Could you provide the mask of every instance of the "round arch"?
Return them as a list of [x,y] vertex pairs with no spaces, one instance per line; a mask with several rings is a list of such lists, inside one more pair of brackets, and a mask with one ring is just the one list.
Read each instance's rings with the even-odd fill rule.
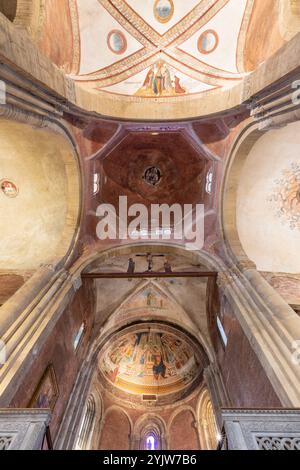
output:
[[[153,413],[148,413],[141,416],[136,422],[134,428],[132,439],[132,446],[133,450],[167,450],[167,437],[166,424],[162,418]],[[148,437],[150,440],[151,446],[147,445],[149,444]]]
[[208,450],[216,450],[218,443],[218,435],[219,433],[214,410],[211,398],[208,389],[205,387],[200,394],[197,406],[197,418],[199,434],[200,441],[201,445],[201,449]]
[[[147,252],[157,252],[158,249],[163,249],[166,254],[171,254],[185,257],[189,262],[197,264],[202,264],[209,270],[216,272],[222,272],[226,270],[226,268],[221,259],[209,253],[202,251],[189,251],[180,245],[172,244],[157,244],[142,243],[138,244],[128,244],[120,246],[115,246],[101,252],[97,252],[93,254],[81,259],[80,264],[77,269],[78,277],[84,272],[89,272],[100,262],[106,262],[111,257],[117,257],[123,255],[129,256],[136,253],[140,253],[142,249]],[[208,357],[210,362],[214,362],[214,353],[209,342],[200,331],[198,334],[198,340],[202,345]]]
[[297,187],[296,181],[299,177],[298,155],[300,146],[300,122],[296,120],[284,126],[263,130],[259,130],[259,123],[252,124],[242,131],[234,144],[233,149],[228,160],[224,181],[221,193],[221,224],[229,258],[242,268],[256,268],[260,271],[271,272],[299,272],[299,264],[295,255],[300,238],[299,232],[295,224],[300,227],[300,222],[296,220],[299,215],[299,182]]
[[[11,270],[36,270],[41,264],[54,263],[66,259],[74,247],[74,243],[78,234],[81,214],[81,176],[78,156],[74,144],[64,130],[54,124],[48,125],[46,121],[43,127],[37,128],[30,124],[2,118],[0,122],[0,141],[3,154],[0,199],[0,205],[3,212],[3,218],[2,241],[0,253],[0,269],[5,270],[9,264]],[[13,193],[6,191],[6,187],[15,189]]]
[[[131,418],[127,412],[121,406],[113,405],[108,408],[104,411],[99,441],[98,448],[105,450],[109,441],[114,443],[116,446],[115,450],[119,450],[124,446],[123,450],[130,450],[133,428],[133,423]],[[116,415],[114,420],[110,424],[109,420],[112,414]],[[120,416],[124,417],[123,425],[126,425],[122,427],[120,424]],[[128,435],[124,435],[124,427],[126,430],[126,426],[128,431]],[[110,439],[109,434],[113,434]],[[106,426],[107,428],[109,432],[106,432]],[[119,415],[118,419],[115,418]]]

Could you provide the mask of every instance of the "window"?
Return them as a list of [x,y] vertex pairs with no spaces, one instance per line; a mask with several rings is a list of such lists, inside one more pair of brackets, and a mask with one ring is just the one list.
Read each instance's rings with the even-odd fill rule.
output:
[[212,169],[210,169],[207,174],[206,179],[206,191],[208,194],[212,194],[213,180],[213,173]]
[[150,436],[146,437],[146,450],[155,450],[157,449],[156,440],[154,436],[152,435],[148,435]]
[[226,348],[228,341],[228,339],[226,334],[222,323],[218,315],[217,317],[217,324],[218,330],[222,339],[224,345]]
[[77,350],[80,344],[82,339],[85,332],[85,328],[86,328],[85,322],[83,322],[78,332],[75,337],[73,345],[75,351]]
[[100,189],[100,177],[99,173],[95,173],[93,176],[93,195],[99,194],[98,193]]

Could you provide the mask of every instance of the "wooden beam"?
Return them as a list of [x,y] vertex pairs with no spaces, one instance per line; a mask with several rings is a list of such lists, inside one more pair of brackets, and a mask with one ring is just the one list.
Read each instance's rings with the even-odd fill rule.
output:
[[154,278],[216,278],[218,273],[210,271],[206,272],[196,271],[194,272],[174,272],[170,273],[162,272],[154,272],[132,273],[109,272],[91,273],[82,273],[82,278],[85,279],[140,279],[147,278],[145,279]]

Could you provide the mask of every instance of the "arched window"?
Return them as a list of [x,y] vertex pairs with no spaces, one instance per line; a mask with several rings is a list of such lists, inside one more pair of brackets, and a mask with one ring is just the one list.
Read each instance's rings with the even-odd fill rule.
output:
[[94,173],[93,178],[93,194],[94,196],[98,194],[100,189],[100,174],[98,173]]
[[206,190],[207,194],[212,194],[213,186],[213,173],[212,169],[210,169],[207,174],[206,179]]
[[216,450],[218,446],[219,440],[219,432],[212,403],[207,389],[205,389],[200,397],[198,411],[199,415],[198,419],[199,419],[201,447],[204,450]]
[[138,450],[146,450],[150,451],[161,450],[166,450],[166,442],[165,438],[166,434],[166,428],[165,424],[161,419],[156,416],[146,414],[140,418],[136,424],[134,432],[133,443],[133,449]]
[[76,447],[77,450],[84,450],[88,449],[91,442],[95,421],[95,411],[96,409],[94,397],[91,394],[88,398],[84,414],[81,425],[77,442]]
[[146,443],[146,450],[156,450],[157,448],[156,436],[155,436],[151,433],[146,436],[146,440],[145,445]]

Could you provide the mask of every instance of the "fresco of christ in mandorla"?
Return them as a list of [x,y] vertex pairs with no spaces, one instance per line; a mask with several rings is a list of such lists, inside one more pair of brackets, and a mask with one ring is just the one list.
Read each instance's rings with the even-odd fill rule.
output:
[[115,386],[125,391],[138,394],[149,393],[153,392],[157,394],[173,392],[185,387],[189,384],[193,382],[197,375],[198,365],[193,349],[190,344],[183,339],[179,339],[174,334],[147,331],[134,334],[129,334],[113,343],[107,350],[100,361],[100,368],[107,379]]

